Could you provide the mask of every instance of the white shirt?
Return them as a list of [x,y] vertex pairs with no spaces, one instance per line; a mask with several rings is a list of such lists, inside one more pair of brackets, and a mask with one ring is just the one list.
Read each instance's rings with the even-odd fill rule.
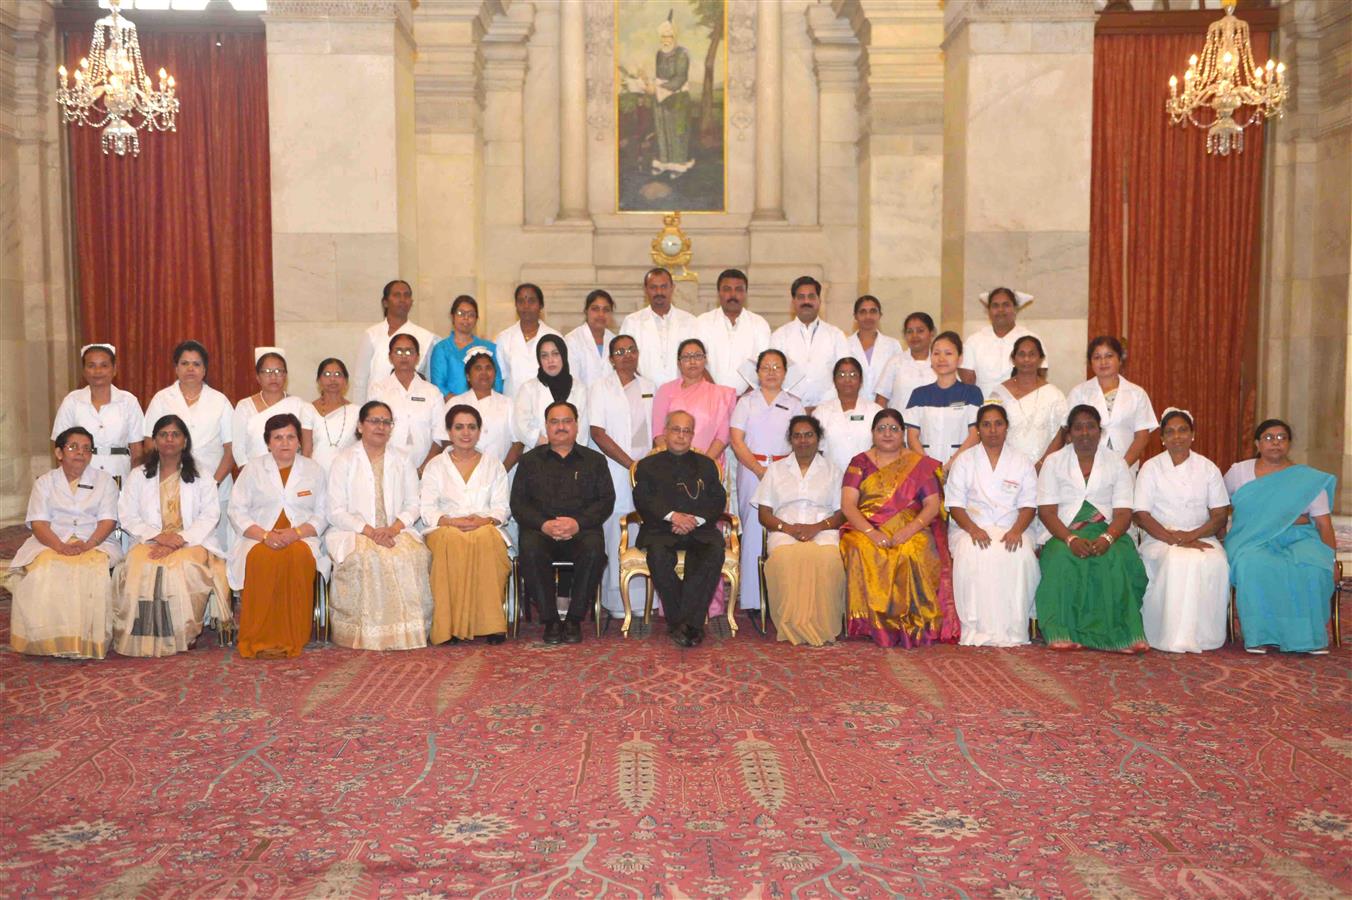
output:
[[[963,508],[971,519],[982,528],[993,527],[1006,530],[1013,525],[1021,509],[1034,509],[1037,505],[1038,476],[1030,458],[1007,445],[1002,448],[997,464],[992,468],[986,448],[980,444],[962,454],[953,462],[944,485],[945,504],[950,508]],[[958,527],[956,522],[950,522],[950,530]]]
[[666,317],[658,316],[649,306],[628,315],[623,322],[619,333],[633,337],[639,349],[639,373],[659,386],[679,377],[677,353],[682,340],[701,337],[699,323],[692,314],[672,305]]
[[179,382],[175,382],[154,395],[147,408],[144,423],[144,437],[152,437],[155,422],[164,415],[176,414],[187,424],[192,440],[192,454],[199,470],[211,479],[225,454],[224,443],[232,443],[233,411],[226,395],[204,383],[196,403],[189,406],[183,394]]
[[[183,526],[179,534],[188,545],[204,547],[210,554],[224,558],[225,552],[217,528],[221,512],[217,487],[209,473],[204,473],[199,469],[196,479],[190,484],[180,480],[179,495],[180,510]],[[160,472],[147,478],[143,466],[138,466],[125,481],[118,504],[118,516],[121,528],[138,542],[147,542],[164,531],[160,492]]]
[[964,344],[961,366],[975,373],[977,387],[981,390],[983,399],[990,398],[995,388],[1010,377],[1013,369],[1011,357],[1015,342],[1020,338],[1027,336],[1038,337],[1022,325],[1015,324],[1005,336],[1000,337],[996,335],[992,326],[988,325],[966,338]]
[[313,403],[307,404],[311,423],[313,446],[311,458],[328,472],[338,453],[358,440],[356,430],[358,425],[359,405],[347,403],[325,415],[321,414]]
[[908,347],[893,356],[878,375],[875,384],[876,395],[881,395],[887,402],[888,407],[904,412],[908,406],[911,394],[916,387],[936,382],[937,378],[928,358],[917,360],[911,354]]
[[110,385],[110,401],[96,411],[91,399],[91,388],[87,386],[68,393],[59,406],[55,418],[51,436],[53,442],[62,431],[75,426],[85,427],[92,435],[95,452],[90,465],[124,480],[131,471],[131,453],[114,455],[110,451],[114,448],[128,448],[133,444],[139,444],[143,437],[144,415],[137,399],[133,394]]
[[[1149,513],[1162,527],[1173,530],[1188,531],[1201,527],[1209,520],[1211,510],[1229,506],[1230,498],[1218,467],[1210,460],[1192,451],[1182,464],[1175,466],[1167,450],[1143,463],[1136,480],[1133,509]],[[1155,541],[1148,533],[1143,533],[1145,541]]]
[[445,430],[442,395],[438,389],[420,376],[415,375],[406,390],[396,376],[392,374],[374,384],[371,390],[371,399],[377,399],[389,405],[393,413],[394,423],[388,446],[407,454],[416,467],[422,464],[434,442],[443,440]]
[[[788,524],[814,524],[830,517],[840,510],[842,469],[819,454],[811,463],[806,474],[802,473],[797,459],[791,455],[769,464],[751,499],[751,504],[757,508],[764,506],[772,509],[775,516]],[[814,535],[813,542],[822,545],[835,545],[839,543],[839,530],[826,529]],[[796,539],[781,532],[769,532],[767,545],[770,551],[784,544],[797,543]]]
[[1084,502],[1088,501],[1110,523],[1116,508],[1132,509],[1134,497],[1134,487],[1131,474],[1121,456],[1107,449],[1101,444],[1096,453],[1090,477],[1086,484],[1073,446],[1068,445],[1046,458],[1038,478],[1037,500],[1038,506],[1056,504],[1058,519],[1067,526],[1074,520]]
[[536,347],[541,336],[548,334],[562,336],[559,332],[543,321],[539,322],[536,335],[529,340],[524,339],[519,320],[497,335],[494,340],[498,369],[503,379],[503,395],[513,399],[522,384],[534,378],[538,374],[539,366],[536,356]]
[[[628,386],[621,385],[618,376],[612,371],[610,375],[594,384],[589,390],[588,407],[590,427],[599,427],[634,460],[641,459],[651,448],[652,410],[655,387],[652,382],[638,374]],[[612,470],[622,471],[627,479],[628,473],[607,457]],[[590,445],[599,451],[593,441]]]
[[[376,527],[375,488],[374,469],[364,446],[356,443],[338,455],[328,473],[326,484],[329,528],[325,535],[325,544],[335,565],[339,564],[356,549],[358,537],[365,526]],[[397,518],[412,536],[421,541],[421,535],[414,527],[418,520],[419,483],[415,465],[400,451],[387,447],[384,453],[382,487],[386,525],[392,525]]]
[[[101,521],[116,521],[119,495],[117,484],[110,475],[89,465],[72,489],[61,468],[57,467],[36,479],[28,504],[25,521],[31,528],[33,522],[45,521],[63,543],[75,538],[82,541],[88,539]],[[44,550],[49,549],[34,536],[30,536],[19,549],[10,564],[15,569],[28,565]],[[115,530],[96,548],[108,554],[110,566],[121,560],[122,552]]]
[[1004,404],[1008,421],[1007,444],[1035,461],[1039,460],[1061,428],[1065,427],[1068,410],[1066,396],[1054,385],[1047,383],[1017,400],[1004,384],[997,387],[992,395]]
[[301,421],[301,430],[313,430],[314,424],[312,420],[314,409],[312,405],[293,395],[284,396],[281,400],[261,411],[257,410],[252,394],[239,401],[232,416],[232,454],[236,465],[241,467],[253,458],[267,452],[267,446],[264,440],[265,423],[273,416],[291,413]]
[[794,384],[785,383],[784,388],[799,397],[805,407],[812,408],[834,395],[833,372],[835,364],[840,358],[850,355],[848,341],[841,329],[819,318],[810,325],[805,325],[795,317],[774,331],[771,337],[771,346],[784,352],[791,367],[796,366],[802,377]]
[[845,355],[854,357],[864,369],[860,397],[873,400],[878,392],[879,378],[887,367],[892,358],[903,352],[902,344],[896,339],[879,332],[875,340],[870,357],[863,347],[857,332],[848,336],[847,343],[849,352]]
[[[546,434],[545,411],[554,401],[553,394],[546,385],[535,378],[520,386],[514,405],[513,420],[513,439],[522,443],[526,451],[544,442]],[[587,397],[587,389],[575,376],[567,399],[578,409],[578,442],[584,444],[590,439]]]
[[602,343],[599,348],[593,340],[589,326],[584,322],[565,336],[569,357],[569,370],[575,378],[580,378],[584,386],[588,387],[614,370],[609,363],[609,343],[617,335],[608,329],[604,330]]
[[243,468],[230,496],[228,515],[235,537],[227,558],[228,582],[233,590],[242,590],[245,580],[247,555],[260,542],[243,536],[250,526],[256,525],[265,531],[271,530],[283,510],[292,527],[298,529],[307,523],[315,530],[316,536],[302,538],[314,557],[319,573],[327,578],[331,567],[320,540],[327,526],[326,477],[324,470],[315,462],[298,454],[294,459],[287,482],[283,487],[277,462],[269,453],[252,460]]
[[420,491],[419,509],[426,533],[436,529],[442,515],[454,518],[475,515],[491,518],[502,524],[496,529],[506,545],[511,544],[505,524],[509,515],[509,483],[507,474],[500,461],[485,454],[481,458],[467,482],[461,475],[450,455],[452,451],[448,448],[429,462],[425,470]]
[[1153,412],[1150,399],[1143,389],[1119,375],[1119,383],[1111,413],[1097,378],[1092,378],[1072,388],[1067,398],[1068,409],[1083,404],[1091,405],[1097,409],[1101,417],[1101,444],[1123,457],[1134,440],[1136,432],[1142,430],[1151,431],[1158,427],[1159,423]]
[[871,400],[865,400],[862,393],[849,413],[843,411],[838,397],[833,397],[817,407],[813,414],[822,425],[823,433],[819,450],[843,473],[852,458],[872,445],[872,424],[874,417],[883,408]]
[[711,377],[720,385],[732,387],[738,395],[755,386],[739,372],[739,367],[748,360],[754,361],[759,353],[770,347],[771,329],[764,317],[744,308],[734,324],[719,306],[696,317],[700,336],[706,347],[707,353],[706,367]]
[[407,321],[392,334],[387,321],[383,319],[367,329],[359,341],[356,364],[352,371],[354,378],[351,388],[351,396],[359,405],[371,398],[370,391],[374,384],[392,374],[393,368],[389,360],[389,343],[396,334],[410,334],[418,340],[420,357],[418,372],[426,377],[432,349],[439,339],[434,332]]
[[[1228,491],[1229,495],[1233,496],[1244,484],[1256,480],[1256,459],[1246,459],[1235,463],[1228,469],[1224,477],[1224,486]],[[1329,515],[1330,509],[1327,493],[1320,491],[1307,508],[1304,514],[1311,517]]]
[[479,411],[482,421],[479,440],[475,448],[484,455],[503,462],[515,440],[512,432],[514,417],[514,403],[512,399],[495,391],[480,400],[472,389],[454,396],[445,402],[442,417],[442,439],[447,442],[449,438],[445,430],[445,414],[455,405],[469,405]]

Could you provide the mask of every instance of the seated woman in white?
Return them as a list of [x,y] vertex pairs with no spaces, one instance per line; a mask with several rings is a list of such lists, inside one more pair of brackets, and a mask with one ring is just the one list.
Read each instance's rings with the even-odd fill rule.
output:
[[276,658],[298,656],[311,635],[315,575],[327,576],[331,566],[320,539],[327,526],[326,475],[317,463],[300,455],[300,420],[290,413],[269,418],[264,430],[268,453],[256,458],[243,468],[232,492],[228,513],[236,539],[228,554],[227,570],[230,588],[241,591],[238,646],[241,657]]
[[543,335],[536,346],[538,369],[536,377],[522,383],[514,399],[514,437],[527,451],[547,441],[544,420],[545,411],[551,403],[565,401],[572,403],[578,409],[578,433],[584,441],[590,433],[587,407],[588,391],[585,385],[571,374],[567,346],[563,338],[553,335]]
[[434,602],[430,642],[436,644],[484,636],[491,645],[505,640],[507,624],[502,602],[510,565],[507,553],[509,541],[504,525],[508,516],[509,501],[508,476],[500,460],[477,450],[482,421],[479,411],[470,405],[456,405],[446,413],[446,426],[450,439],[448,448],[428,463],[421,486],[420,510],[432,556],[431,579]]
[[169,413],[156,422],[152,436],[153,447],[144,463],[131,473],[123,489],[118,508],[122,530],[135,542],[114,577],[113,630],[114,651],[127,656],[168,656],[192,648],[206,621],[230,622],[231,606],[224,561],[225,551],[216,535],[220,509],[215,482],[196,467],[188,425],[179,417]]
[[1037,508],[1037,476],[1031,459],[1007,444],[1008,422],[1005,409],[995,402],[981,406],[976,420],[980,444],[954,461],[944,488],[950,515],[950,550],[952,554],[955,604],[961,623],[960,644],[974,646],[1013,646],[1028,643],[1034,597],[1040,578],[1031,527]]
[[298,396],[287,394],[288,371],[283,349],[276,347],[258,347],[254,349],[255,370],[259,391],[240,400],[234,409],[232,421],[232,451],[236,466],[241,467],[255,457],[267,452],[263,432],[266,421],[277,414],[292,413],[302,422],[302,436],[301,452],[308,457],[312,452],[313,407]]
[[758,510],[759,524],[767,531],[768,554],[765,566],[766,592],[779,640],[820,646],[833,642],[843,629],[846,606],[844,566],[839,552],[840,528],[845,518],[840,509],[842,470],[818,452],[824,429],[814,416],[796,415],[790,419],[787,435],[792,454],[769,464],[750,501]]
[[1140,554],[1150,580],[1142,605],[1142,620],[1150,647],[1171,652],[1199,652],[1219,648],[1225,643],[1229,596],[1229,565],[1226,553],[1215,536],[1227,521],[1230,509],[1229,496],[1217,465],[1190,450],[1195,435],[1192,417],[1188,411],[1170,408],[1163,414],[1161,430],[1165,452],[1143,463],[1135,485],[1134,520],[1144,533]]
[[109,642],[112,584],[108,569],[122,558],[121,546],[112,536],[117,523],[118,487],[110,475],[90,465],[94,444],[90,431],[77,425],[60,432],[55,441],[58,467],[35,480],[25,519],[32,532],[10,563],[10,571],[23,575],[15,589],[11,617],[10,645],[21,654],[103,659]]
[[339,454],[330,468],[327,484],[329,527],[324,540],[334,567],[330,597],[330,622],[333,643],[354,649],[397,650],[425,647],[433,600],[428,579],[430,555],[415,525],[418,519],[419,481],[412,461],[400,451],[388,446],[393,422],[391,407],[375,399],[362,405],[359,414],[360,441]]

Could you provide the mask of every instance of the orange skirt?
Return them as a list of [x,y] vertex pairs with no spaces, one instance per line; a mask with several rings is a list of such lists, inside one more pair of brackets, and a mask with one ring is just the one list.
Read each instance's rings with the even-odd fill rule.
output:
[[245,586],[241,593],[238,645],[241,657],[277,658],[298,656],[309,640],[312,632],[316,563],[309,547],[304,541],[297,541],[284,549],[274,550],[261,543],[250,550],[246,559]]

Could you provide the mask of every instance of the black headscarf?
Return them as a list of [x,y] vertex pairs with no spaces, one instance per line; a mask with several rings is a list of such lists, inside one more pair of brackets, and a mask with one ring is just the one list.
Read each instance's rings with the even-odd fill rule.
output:
[[567,347],[565,341],[560,337],[549,333],[540,338],[537,344],[536,353],[538,366],[541,352],[545,346],[546,341],[556,345],[562,360],[562,367],[559,374],[551,376],[546,373],[542,366],[538,368],[537,379],[550,389],[554,402],[567,401],[573,384],[573,378],[570,372]]

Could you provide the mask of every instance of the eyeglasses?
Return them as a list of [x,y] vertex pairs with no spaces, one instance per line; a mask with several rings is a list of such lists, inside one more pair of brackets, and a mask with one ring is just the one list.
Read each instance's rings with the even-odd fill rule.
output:
[[840,371],[835,373],[835,378],[846,380],[859,380],[861,377],[860,373],[853,371]]
[[759,367],[757,371],[762,371],[770,373],[783,371],[784,367],[778,364],[771,363],[769,364],[765,364]]
[[470,318],[477,318],[478,314],[474,309],[466,307],[455,311],[453,314],[455,317]]
[[163,438],[172,439],[181,439],[185,436],[183,432],[176,430],[168,430],[166,429],[156,433],[154,437],[157,439]]
[[619,348],[610,352],[610,357],[617,358],[637,355],[638,351],[637,347],[627,347],[625,348]]
[[1274,444],[1279,443],[1287,443],[1290,441],[1290,437],[1285,434],[1265,434],[1260,437],[1261,442]]
[[667,429],[668,432],[679,435],[694,435],[694,429],[687,427],[672,426]]
[[334,370],[330,371],[326,371],[322,372],[320,377],[325,378],[335,378],[340,377],[345,378],[347,377],[341,370]]
[[70,442],[62,446],[61,449],[69,453],[92,453],[94,448],[90,445],[85,445],[80,443]]
[[547,420],[547,425],[555,427],[565,425],[570,425],[575,423],[576,419],[572,417],[568,417],[564,418],[551,418]]
[[264,368],[258,371],[258,375],[265,375],[274,376],[287,374],[287,370],[283,368],[270,367],[268,368]]
[[898,432],[902,431],[902,427],[894,423],[881,423],[874,427],[874,432]]
[[394,355],[404,357],[409,357],[418,355],[418,350],[407,347],[400,347],[389,351]]
[[689,354],[683,354],[679,356],[679,361],[684,362],[701,362],[706,360],[706,354],[702,353],[691,353]]
[[375,427],[390,427],[394,424],[394,420],[390,418],[369,417],[363,421],[364,423]]

